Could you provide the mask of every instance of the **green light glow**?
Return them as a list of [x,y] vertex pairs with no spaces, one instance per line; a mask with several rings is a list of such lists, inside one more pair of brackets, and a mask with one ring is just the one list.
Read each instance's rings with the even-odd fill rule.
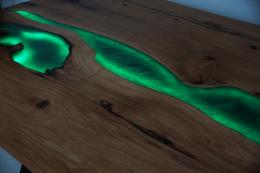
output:
[[0,39],[0,44],[11,45],[16,45],[23,42],[23,49],[14,53],[12,56],[13,60],[19,64],[29,69],[39,72],[44,73],[48,70],[51,70],[57,68],[62,67],[65,61],[69,54],[69,49],[70,47],[66,41],[57,35],[46,32],[32,28],[19,25],[9,24],[2,24],[0,28],[8,32],[9,33]]
[[125,79],[134,83],[174,97],[196,108],[213,119],[221,124],[238,132],[253,141],[259,144],[260,142],[260,99],[249,94],[237,88],[227,87],[203,88],[193,87],[184,83],[175,76],[171,71],[148,55],[136,49],[112,39],[100,35],[95,33],[72,26],[53,21],[32,13],[24,11],[17,11],[17,13],[26,18],[37,22],[67,29],[76,33],[96,52],[95,60],[100,64],[113,73]]

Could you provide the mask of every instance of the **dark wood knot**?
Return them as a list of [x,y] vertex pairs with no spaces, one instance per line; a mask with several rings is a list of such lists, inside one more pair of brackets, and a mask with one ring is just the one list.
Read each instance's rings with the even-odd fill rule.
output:
[[249,48],[253,50],[258,50],[258,48],[254,45],[249,45]]
[[113,105],[111,105],[113,104],[105,100],[100,100],[100,105],[105,109],[110,112],[112,112]]
[[40,109],[44,109],[46,108],[50,105],[50,101],[48,100],[43,100],[39,102],[35,105]]
[[213,61],[217,58],[212,56],[211,56],[207,56],[203,58],[203,60],[208,61]]

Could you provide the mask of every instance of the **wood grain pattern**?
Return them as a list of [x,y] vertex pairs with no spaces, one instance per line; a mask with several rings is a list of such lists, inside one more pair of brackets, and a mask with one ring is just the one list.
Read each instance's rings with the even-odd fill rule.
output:
[[[64,69],[59,69],[52,75],[41,75],[25,69],[11,61],[10,52],[20,47],[0,47],[0,146],[6,149],[31,170],[36,173],[97,172],[137,172],[218,173],[223,172],[256,173],[260,172],[260,147],[237,133],[218,124],[207,117],[197,110],[173,98],[130,83],[114,75],[97,64],[94,60],[95,53],[75,34],[62,29],[35,23],[24,19],[10,11],[2,11],[0,21],[5,22],[11,22],[34,26],[49,31],[63,35],[73,44],[72,54],[65,65]],[[163,1],[147,0],[90,0],[72,1],[58,0],[52,1],[36,0],[31,4],[17,6],[16,9],[23,9],[37,13],[51,19],[88,29],[119,40],[148,53],[175,72],[181,79],[193,85],[206,86],[228,85],[242,88],[255,95],[260,94],[260,77],[259,73],[260,59],[260,27],[228,19]]]

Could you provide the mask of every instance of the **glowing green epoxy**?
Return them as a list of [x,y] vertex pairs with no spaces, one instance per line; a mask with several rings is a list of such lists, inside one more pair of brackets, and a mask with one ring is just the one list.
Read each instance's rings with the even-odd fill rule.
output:
[[240,133],[249,139],[257,143],[260,143],[260,99],[249,94],[239,89],[230,87],[200,88],[187,85],[181,81],[169,70],[150,56],[136,49],[114,40],[95,33],[91,32],[75,27],[50,20],[26,11],[17,11],[17,13],[26,18],[37,22],[67,29],[76,33],[96,52],[96,61],[107,69],[119,76],[132,82],[152,89],[165,94],[175,97],[192,106],[198,109],[216,121]]
[[10,36],[8,37],[7,37],[0,39],[0,44],[1,44],[10,45],[8,46],[16,45],[22,42],[21,41],[21,40],[15,37]]
[[29,69],[39,72],[44,73],[48,70],[51,70],[57,68],[62,67],[65,61],[69,54],[69,47],[70,47],[66,41],[57,35],[46,32],[32,28],[27,27],[19,25],[9,24],[5,24],[0,26],[0,28],[8,32],[9,33],[0,39],[0,44],[11,45],[16,45],[20,43],[24,46],[22,50],[15,52],[12,56],[13,60],[19,64]]

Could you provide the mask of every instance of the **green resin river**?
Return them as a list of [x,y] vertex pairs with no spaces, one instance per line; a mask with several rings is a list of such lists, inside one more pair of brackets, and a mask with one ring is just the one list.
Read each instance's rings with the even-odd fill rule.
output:
[[0,29],[7,31],[7,33],[4,38],[0,38],[0,44],[11,45],[16,45],[22,43],[24,48],[20,51],[15,52],[12,56],[13,60],[17,63],[29,69],[43,73],[49,70],[53,70],[53,69],[62,67],[65,61],[69,54],[70,46],[63,38],[53,34],[31,27],[26,27],[21,25],[11,24],[1,24]]
[[[125,44],[104,36],[86,30],[47,19],[43,17],[27,11],[15,11],[20,15],[30,20],[41,23],[69,30],[79,35],[86,43],[86,44],[96,52],[95,59],[97,63],[98,63],[108,70],[124,79],[134,83],[174,97],[194,107],[221,124],[238,132],[250,140],[260,144],[260,99],[251,95],[248,93],[237,88],[229,87],[200,88],[191,86],[186,84],[180,80],[167,68],[161,64],[152,57],[136,49]],[[60,46],[61,53],[64,53],[64,45],[57,45]],[[28,59],[33,59],[37,56],[28,54]],[[41,52],[44,50],[34,50]],[[48,35],[45,40],[48,41]],[[40,69],[39,72],[43,72]]]

